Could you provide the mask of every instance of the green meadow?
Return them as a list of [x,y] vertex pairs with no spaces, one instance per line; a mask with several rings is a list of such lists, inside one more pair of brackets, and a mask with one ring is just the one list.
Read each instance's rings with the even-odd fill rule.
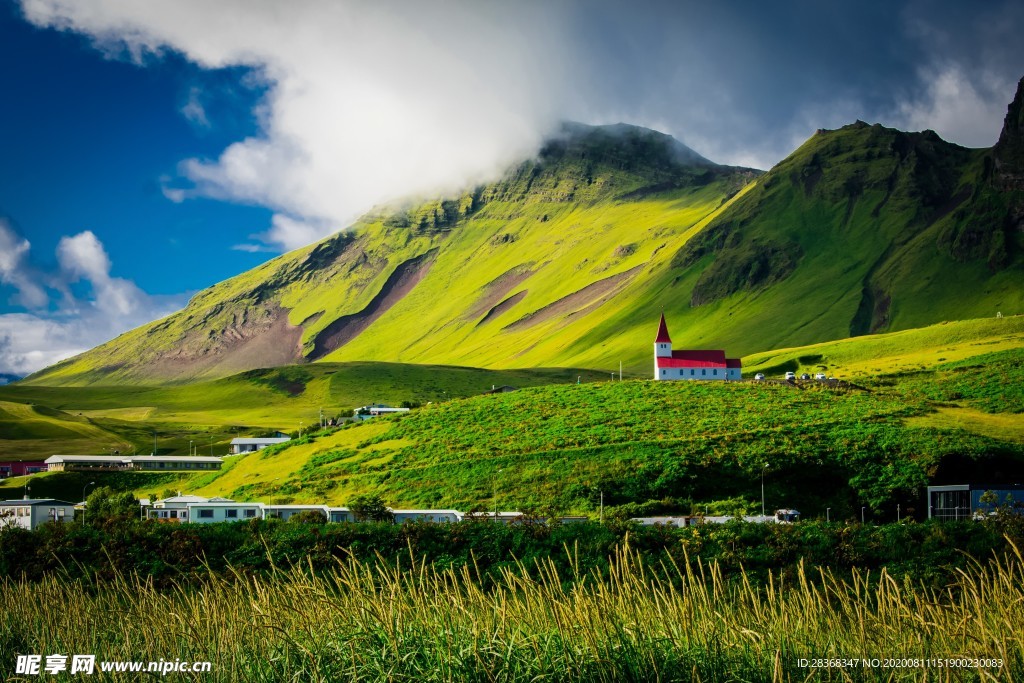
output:
[[[614,381],[600,373],[564,369],[505,371],[367,363],[321,363],[246,373],[206,383],[160,387],[67,387],[13,386],[0,389],[8,438],[1,442],[11,455],[151,451],[155,430],[158,452],[225,453],[231,437],[279,429],[304,435],[285,446],[229,459],[218,473],[118,475],[117,486],[147,497],[170,489],[249,500],[344,503],[357,494],[378,493],[393,507],[517,508],[545,512],[597,513],[602,494],[606,507],[631,512],[759,512],[762,471],[768,507],[795,507],[808,514],[856,515],[862,505],[880,518],[894,517],[896,505],[920,510],[924,486],[937,478],[963,478],[978,470],[1013,478],[1022,471],[1024,420],[1023,318],[1012,317],[942,324],[918,330],[864,337],[749,357],[744,371],[768,370],[769,381],[730,383]],[[333,417],[372,401],[420,404],[406,415],[323,432],[318,429],[319,410]],[[72,472],[33,476],[33,493],[77,498],[90,477]],[[834,372],[839,381],[784,383],[776,378],[787,369]],[[479,395],[502,383],[522,388],[509,394]],[[13,478],[0,487],[19,495],[27,481]]]

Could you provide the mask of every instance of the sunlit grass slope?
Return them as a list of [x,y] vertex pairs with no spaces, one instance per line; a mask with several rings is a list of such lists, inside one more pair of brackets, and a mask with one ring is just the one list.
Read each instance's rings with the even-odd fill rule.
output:
[[319,423],[321,408],[325,417],[350,416],[353,408],[375,402],[396,405],[448,400],[480,394],[498,385],[519,387],[602,379],[605,374],[569,368],[556,369],[490,370],[453,366],[408,365],[367,362],[359,363],[325,363],[250,371],[219,380],[161,387],[100,386],[56,387],[17,385],[0,387],[0,458],[29,459],[57,454],[108,453],[112,451],[150,453],[156,431],[158,453],[187,452],[190,441],[223,454],[231,437],[275,429],[290,432]]
[[885,334],[866,335],[838,341],[753,354],[743,359],[745,375],[761,372],[771,375],[781,375],[787,371],[814,373],[823,371],[830,375],[858,381],[873,376],[931,368],[944,362],[961,360],[996,351],[1015,350],[1024,353],[1024,316],[946,322],[926,327]]

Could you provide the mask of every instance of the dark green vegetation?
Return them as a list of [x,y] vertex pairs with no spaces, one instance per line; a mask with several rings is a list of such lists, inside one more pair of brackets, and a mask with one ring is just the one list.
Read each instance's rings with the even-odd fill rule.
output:
[[[213,681],[342,680],[478,681],[808,680],[815,675],[849,681],[920,680],[927,658],[985,658],[956,680],[974,680],[976,673],[1013,681],[1024,672],[1024,641],[1018,626],[1024,616],[1024,560],[994,524],[855,526],[839,525],[756,526],[737,523],[721,527],[683,530],[646,529],[629,533],[598,525],[506,527],[487,523],[454,525],[302,524],[288,522],[179,527],[151,523],[119,524],[99,529],[73,524],[34,532],[0,531],[0,659],[10,661],[23,652],[91,652],[99,659],[212,661],[215,668],[203,677]],[[848,666],[828,669],[800,659],[841,657],[909,660],[896,667]],[[953,550],[1008,550],[981,564]],[[75,562],[57,569],[55,557]]]
[[860,122],[832,131],[820,131],[766,174],[712,164],[665,135],[628,126],[570,126],[532,159],[513,167],[502,180],[449,199],[382,210],[364,217],[350,230],[281,257],[198,294],[185,309],[27,379],[35,384],[157,383],[224,376],[246,369],[314,361],[374,360],[504,367],[547,366],[616,367],[621,360],[632,375],[646,374],[650,341],[660,310],[667,312],[677,346],[725,348],[732,354],[745,354],[962,319],[1024,312],[1024,168],[1020,162],[1022,86],[1011,108],[997,146],[973,151],[940,140],[933,132],[907,133]]
[[939,588],[975,558],[986,559],[1024,541],[1024,529],[1019,518],[1005,516],[982,524],[974,522],[873,525],[814,522],[786,525],[735,522],[684,528],[643,527],[622,523],[528,524],[511,526],[483,521],[454,524],[396,524],[371,522],[332,524],[269,520],[234,523],[177,525],[138,520],[127,514],[123,497],[100,491],[89,500],[96,505],[86,524],[46,525],[33,532],[17,528],[0,529],[0,576],[38,581],[50,574],[73,567],[76,578],[108,580],[120,574],[137,574],[162,587],[198,580],[209,571],[222,576],[237,571],[251,576],[295,564],[320,572],[331,568],[339,558],[350,557],[396,567],[412,557],[441,569],[471,567],[483,587],[494,586],[502,571],[522,562],[532,573],[537,563],[550,559],[562,575],[595,573],[608,579],[610,559],[625,543],[651,563],[685,564],[687,556],[718,563],[725,578],[737,577],[743,571],[760,582],[779,570],[792,577],[802,561],[806,567],[830,567],[836,572],[885,569],[895,576],[925,581]]

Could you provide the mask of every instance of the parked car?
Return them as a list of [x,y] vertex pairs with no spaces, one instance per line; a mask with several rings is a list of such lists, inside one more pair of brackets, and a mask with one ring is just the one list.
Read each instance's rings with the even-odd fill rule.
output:
[[800,380],[810,380],[811,376],[807,373],[804,373],[800,375]]
[[785,380],[790,381],[795,380],[796,376],[795,372],[789,371],[785,373]]
[[754,377],[754,380],[758,381],[762,381],[765,379],[765,375],[762,373],[756,373]]
[[825,373],[816,373],[814,378],[819,381],[823,381],[827,379],[827,377]]

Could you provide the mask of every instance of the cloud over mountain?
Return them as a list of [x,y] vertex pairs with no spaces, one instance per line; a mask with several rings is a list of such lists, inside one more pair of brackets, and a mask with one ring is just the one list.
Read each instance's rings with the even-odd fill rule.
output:
[[24,375],[86,350],[127,330],[177,310],[185,303],[184,297],[150,297],[129,280],[111,276],[112,265],[103,245],[90,230],[62,238],[56,250],[59,267],[49,272],[31,264],[30,242],[16,232],[8,220],[0,218],[0,282],[14,290],[12,302],[28,310],[0,315],[0,373]]

